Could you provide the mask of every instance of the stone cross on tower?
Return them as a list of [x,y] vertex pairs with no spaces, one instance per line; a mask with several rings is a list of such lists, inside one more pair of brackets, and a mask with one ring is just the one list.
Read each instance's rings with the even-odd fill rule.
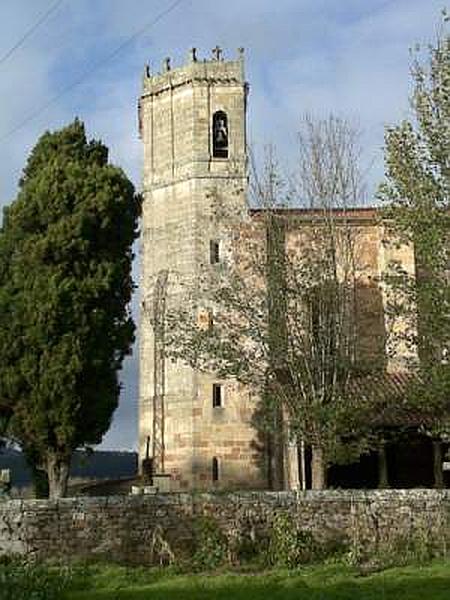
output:
[[213,57],[214,55],[215,60],[219,61],[222,60],[222,50],[217,44],[216,46],[212,51]]

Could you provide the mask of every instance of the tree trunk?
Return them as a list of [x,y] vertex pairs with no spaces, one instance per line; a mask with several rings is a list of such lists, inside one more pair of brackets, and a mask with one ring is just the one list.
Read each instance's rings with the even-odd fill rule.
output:
[[54,499],[60,498],[66,496],[69,473],[70,463],[70,458],[52,453],[47,455],[47,471],[49,487],[49,498]]
[[433,444],[433,461],[434,483],[434,487],[439,489],[444,487],[443,468],[442,461],[442,443],[438,440],[434,440],[432,444]]
[[285,486],[284,469],[284,446],[282,433],[278,432],[274,432],[272,435],[272,450],[271,461],[272,479],[272,489],[275,491],[279,491],[283,490]]
[[49,497],[49,493],[48,478],[46,470],[46,465],[42,463],[37,452],[28,446],[24,445],[22,447],[22,451],[25,456],[27,464],[31,472],[32,481],[35,499],[44,499]]
[[386,450],[384,443],[378,450],[378,489],[385,489],[390,487],[389,484],[388,470]]
[[48,477],[46,471],[33,465],[31,467],[32,474],[32,478],[34,490],[34,494],[37,499],[44,499],[49,497],[49,486]]
[[285,450],[284,446],[285,442],[284,428],[282,411],[276,406],[273,413],[272,429],[269,434],[270,438],[269,451],[269,474],[270,490],[279,491],[285,489],[285,475],[284,458]]
[[325,463],[323,450],[321,448],[313,446],[312,451],[311,473],[312,477],[312,490],[321,490],[326,489],[327,482],[326,481],[326,463]]

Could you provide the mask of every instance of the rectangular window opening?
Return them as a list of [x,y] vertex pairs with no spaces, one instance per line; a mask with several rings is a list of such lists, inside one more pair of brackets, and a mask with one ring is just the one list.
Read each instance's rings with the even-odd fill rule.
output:
[[218,408],[223,406],[223,386],[220,384],[213,384],[212,392],[212,396],[213,408]]
[[219,480],[219,462],[217,457],[212,458],[212,481],[214,482],[218,482]]
[[220,246],[218,241],[216,240],[211,240],[210,243],[210,264],[218,264],[220,261]]

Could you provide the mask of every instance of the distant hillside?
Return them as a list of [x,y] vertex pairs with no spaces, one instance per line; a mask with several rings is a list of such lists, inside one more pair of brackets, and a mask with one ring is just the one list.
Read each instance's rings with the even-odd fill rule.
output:
[[[91,454],[79,451],[74,454],[70,474],[71,477],[92,479],[112,479],[131,478],[136,475],[138,462],[137,453],[133,452],[109,451],[96,451]],[[28,486],[31,482],[31,476],[30,471],[21,452],[16,450],[4,448],[0,450],[0,469],[10,469],[13,487],[23,487]]]

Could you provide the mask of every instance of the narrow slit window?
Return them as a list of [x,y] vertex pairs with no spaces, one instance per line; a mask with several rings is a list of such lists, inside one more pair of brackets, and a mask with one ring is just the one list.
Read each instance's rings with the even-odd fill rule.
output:
[[218,482],[219,480],[219,461],[217,457],[212,458],[212,481],[214,482]]
[[210,264],[218,264],[220,261],[220,246],[218,241],[216,240],[211,240],[210,243]]
[[228,158],[228,146],[229,142],[228,125],[228,121],[226,113],[223,111],[216,111],[213,116],[212,128],[213,144],[213,158]]
[[212,393],[212,398],[213,408],[218,408],[223,406],[223,386],[220,384],[213,384]]

